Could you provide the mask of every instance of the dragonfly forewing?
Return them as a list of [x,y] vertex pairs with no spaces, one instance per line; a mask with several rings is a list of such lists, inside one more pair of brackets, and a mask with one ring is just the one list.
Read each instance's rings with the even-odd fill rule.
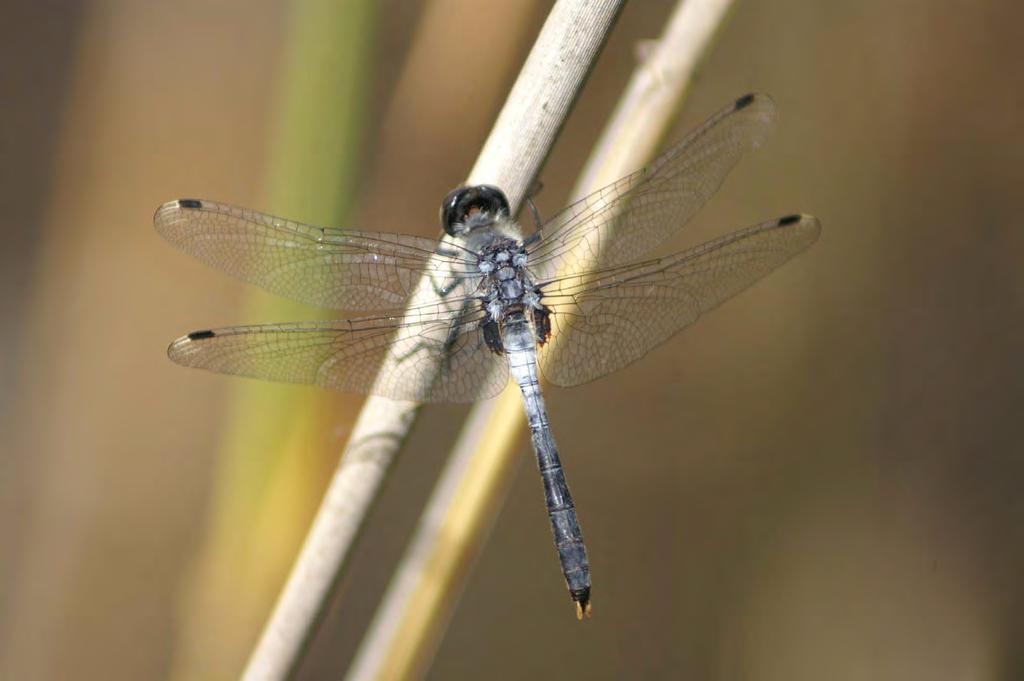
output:
[[208,265],[292,300],[328,309],[373,310],[398,308],[409,300],[422,277],[429,277],[440,291],[452,288],[461,280],[478,277],[475,256],[456,244],[445,245],[449,252],[443,257],[437,256],[437,240],[410,235],[334,229],[313,226],[247,209],[206,200],[181,199],[163,204],[155,213],[154,223],[158,232],[174,245]]
[[552,217],[542,228],[542,239],[530,254],[531,269],[542,282],[563,274],[583,272],[605,266],[622,264],[643,257],[686,224],[721,186],[729,172],[747,152],[760,146],[775,122],[776,108],[770,97],[759,94],[745,95],[714,115],[701,126],[663,153],[647,166],[591,194]]

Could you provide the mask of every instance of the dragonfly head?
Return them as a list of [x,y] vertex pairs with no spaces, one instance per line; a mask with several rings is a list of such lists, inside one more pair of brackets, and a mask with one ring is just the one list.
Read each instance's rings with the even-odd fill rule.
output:
[[479,227],[487,226],[500,219],[508,219],[510,215],[509,203],[503,192],[495,186],[487,185],[457,187],[447,195],[441,207],[440,214],[441,223],[445,232],[452,236],[462,236]]

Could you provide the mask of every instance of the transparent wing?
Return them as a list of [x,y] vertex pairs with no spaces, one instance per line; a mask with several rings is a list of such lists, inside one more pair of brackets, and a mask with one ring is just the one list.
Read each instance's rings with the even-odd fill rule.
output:
[[644,168],[592,194],[563,210],[543,226],[541,239],[530,253],[530,268],[541,281],[553,278],[560,272],[583,272],[602,266],[623,264],[643,257],[687,222],[717,190],[744,153],[761,145],[775,118],[775,104],[766,95],[746,95],[715,115]]
[[696,321],[701,314],[739,293],[811,245],[821,232],[816,217],[793,215],[742,230],[693,249],[659,259],[602,270],[586,277],[572,276],[551,282],[543,288],[543,301],[551,310],[554,335],[565,334],[561,342],[540,347],[540,366],[546,378],[556,385],[567,386],[582,384],[627,366],[680,330]]
[[338,391],[369,393],[393,399],[423,402],[468,402],[496,395],[507,383],[507,360],[487,349],[479,326],[484,314],[479,308],[456,316],[434,305],[392,315],[334,321],[233,327],[195,332],[174,341],[167,350],[170,358],[179,364],[219,372],[283,382],[313,384]]
[[157,231],[174,245],[207,264],[287,298],[324,308],[354,310],[387,309],[403,306],[412,294],[422,275],[430,274],[438,288],[449,287],[454,279],[479,277],[474,256],[457,245],[445,246],[449,251],[441,263],[434,256],[440,242],[418,236],[321,228],[229,205],[193,199],[182,199],[166,203],[155,212],[154,221]]

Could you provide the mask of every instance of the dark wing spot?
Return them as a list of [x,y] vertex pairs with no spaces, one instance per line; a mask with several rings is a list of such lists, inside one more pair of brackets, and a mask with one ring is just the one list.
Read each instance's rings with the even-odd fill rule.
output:
[[785,226],[790,225],[796,223],[800,221],[802,216],[798,214],[791,215],[785,216],[778,220],[778,226]]
[[752,103],[755,98],[755,94],[748,94],[743,96],[736,100],[735,105],[736,109],[742,109],[746,107]]
[[181,208],[196,209],[202,208],[202,204],[200,200],[192,199],[179,199],[178,204]]
[[207,339],[214,337],[216,334],[211,330],[202,330],[194,332],[188,334],[187,337],[190,341],[193,341]]

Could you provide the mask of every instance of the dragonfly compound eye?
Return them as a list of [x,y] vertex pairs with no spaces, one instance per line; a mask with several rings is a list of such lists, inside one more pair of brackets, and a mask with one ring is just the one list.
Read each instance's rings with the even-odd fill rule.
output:
[[458,188],[449,193],[442,204],[440,218],[443,229],[448,234],[453,236],[468,230],[466,224],[475,216],[487,217],[487,224],[498,218],[508,218],[510,214],[509,203],[503,192],[496,187],[489,185],[477,185]]

